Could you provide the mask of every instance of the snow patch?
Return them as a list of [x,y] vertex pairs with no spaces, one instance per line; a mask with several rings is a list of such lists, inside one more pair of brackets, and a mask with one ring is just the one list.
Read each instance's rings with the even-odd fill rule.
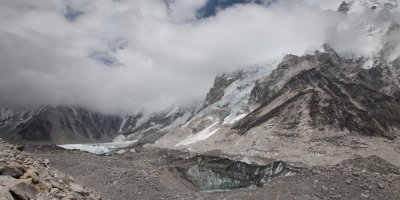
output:
[[131,146],[136,143],[137,143],[138,140],[132,140],[134,141],[115,142],[107,143],[87,144],[75,144],[57,145],[60,147],[69,150],[79,150],[81,151],[99,155],[106,154],[124,148]]
[[116,136],[113,140],[113,142],[123,142],[127,140],[127,137],[124,135],[120,135]]
[[236,113],[232,113],[225,118],[223,124],[223,125],[228,124],[232,124],[238,121],[243,118],[248,114],[246,113],[237,115],[237,111]]
[[248,164],[252,164],[250,160],[249,161],[248,157],[244,157],[241,161],[240,159],[240,162]]
[[194,135],[190,136],[187,138],[181,141],[174,146],[180,146],[187,145],[199,142],[200,141],[204,140],[208,138],[218,131],[220,129],[218,128],[212,131],[210,131],[213,127],[219,123],[219,121],[218,121],[213,124],[205,129],[199,132]]
[[122,130],[125,125],[125,124],[129,118],[129,116],[125,116],[123,119],[123,121],[122,121],[118,132],[120,132],[118,133],[122,132]]
[[226,116],[222,124],[224,125],[228,124],[232,124],[247,115],[250,110],[248,106],[248,100],[249,102],[251,92],[256,82],[259,78],[267,76],[275,67],[278,63],[275,61],[268,64],[261,66],[251,68],[247,73],[248,73],[247,77],[241,80],[237,80],[225,89],[224,94],[220,101],[217,102],[215,106],[223,107],[224,105],[228,105],[230,112],[228,116]]
[[170,130],[174,128],[179,128],[177,127],[181,126],[186,123],[189,118],[191,117],[191,113],[190,112],[186,112],[184,115],[174,120],[171,124],[167,126],[160,130],[165,131]]

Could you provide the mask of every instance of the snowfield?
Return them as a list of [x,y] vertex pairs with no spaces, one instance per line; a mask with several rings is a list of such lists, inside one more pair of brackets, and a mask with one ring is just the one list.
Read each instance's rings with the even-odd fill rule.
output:
[[120,149],[129,147],[135,144],[139,140],[133,140],[131,141],[115,142],[107,143],[87,144],[75,144],[57,145],[60,147],[69,150],[78,150],[82,151],[99,155],[101,155],[116,151]]

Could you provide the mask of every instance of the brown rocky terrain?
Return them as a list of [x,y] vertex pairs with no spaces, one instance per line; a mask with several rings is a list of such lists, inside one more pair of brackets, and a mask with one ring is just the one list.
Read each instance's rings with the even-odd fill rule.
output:
[[57,170],[50,165],[50,161],[47,159],[34,158],[25,152],[23,151],[25,146],[18,146],[12,145],[0,139],[0,200],[26,200],[30,199],[43,200],[51,200],[60,199],[65,200],[80,199],[97,200],[101,199],[99,195],[97,195],[90,190],[81,186],[71,177],[62,172]]
[[[136,147],[135,151],[127,151],[120,154],[116,153],[110,156],[100,156],[78,151],[69,151],[53,147],[34,147],[27,150],[36,156],[49,159],[55,167],[75,177],[81,183],[98,191],[104,199],[116,200],[129,199],[188,200],[207,199],[213,200],[224,199],[244,199],[299,200],[315,200],[322,199],[337,200],[341,199],[356,200],[378,199],[383,200],[396,200],[400,198],[400,168],[376,156],[363,157],[357,156],[342,162],[334,166],[324,166],[304,167],[286,166],[296,172],[288,176],[277,176],[258,186],[251,184],[247,187],[229,188],[222,190],[202,190],[186,177],[184,171],[178,170],[195,166],[207,166],[215,172],[220,171],[229,171],[230,165],[226,165],[227,159],[213,157],[213,152],[196,156],[178,151]],[[248,158],[252,160],[258,160],[249,167],[259,167],[274,161],[261,158]],[[239,178],[244,178],[240,171],[226,175]],[[213,178],[207,179],[212,182]]]

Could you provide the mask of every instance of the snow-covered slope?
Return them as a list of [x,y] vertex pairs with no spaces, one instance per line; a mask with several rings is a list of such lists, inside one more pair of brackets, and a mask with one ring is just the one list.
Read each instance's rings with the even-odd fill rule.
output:
[[348,1],[347,1],[350,5],[349,13],[362,13],[369,9],[372,10],[377,11],[381,11],[385,10],[391,12],[396,12],[400,11],[399,2],[398,0],[350,0]]
[[249,103],[251,92],[257,80],[268,75],[276,66],[277,62],[274,61],[267,64],[261,65],[250,66],[241,70],[218,75],[215,79],[214,84],[207,95],[203,103],[198,106],[197,110],[183,126],[171,130],[157,142],[160,143],[168,143],[169,145],[182,146],[186,146],[206,139],[211,136],[220,129],[231,125],[244,117],[254,109]]
[[196,111],[196,106],[184,106],[180,107],[174,107],[170,109],[160,112],[153,113],[146,116],[141,116],[134,125],[130,125],[130,129],[123,129],[118,137],[124,136],[126,140],[139,140],[139,144],[148,143],[152,143],[154,142],[170,130],[173,130],[178,128],[184,124],[193,116]]
[[[347,15],[337,28],[338,36],[334,35],[330,40],[334,45],[333,46],[343,58],[357,58],[364,61],[363,68],[370,68],[375,66],[382,55],[380,54],[386,54],[386,59],[392,56],[391,60],[393,60],[393,51],[385,47],[390,37],[388,37],[388,33],[394,27],[398,26],[400,9],[398,0],[354,0],[352,1],[346,1],[340,6],[338,10],[346,8],[344,12]],[[350,38],[348,42],[335,42],[340,39],[336,37],[346,37],[350,35],[354,35],[349,37]]]
[[[206,99],[205,107],[192,118],[191,121],[195,121],[201,118],[210,117],[212,116],[218,118],[222,123],[222,125],[231,124],[240,119],[245,115],[252,111],[248,103],[251,91],[257,79],[267,76],[271,71],[271,70],[275,68],[276,62],[271,62],[271,63],[259,66],[252,66],[236,72],[224,74],[216,77],[215,83],[219,82],[221,79],[226,80],[236,79],[232,83],[221,89],[222,91],[220,92],[221,96],[219,100],[209,105],[207,105],[208,100]],[[240,74],[240,78],[233,78],[239,74]],[[218,115],[212,114],[219,111]]]

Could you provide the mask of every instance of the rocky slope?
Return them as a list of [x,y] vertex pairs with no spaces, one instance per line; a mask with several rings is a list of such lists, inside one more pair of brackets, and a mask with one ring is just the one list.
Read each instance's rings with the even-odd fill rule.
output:
[[[154,146],[174,148],[200,152],[215,150],[230,154],[268,157],[274,159],[281,159],[309,164],[316,164],[320,162],[336,163],[355,154],[373,155],[373,153],[380,154],[394,162],[397,162],[390,152],[394,153],[400,151],[395,147],[399,144],[400,105],[398,80],[396,75],[391,71],[399,66],[394,62],[383,62],[377,67],[364,69],[357,60],[342,58],[330,46],[324,45],[325,50],[311,55],[299,56],[287,55],[278,66],[270,75],[257,80],[251,92],[249,105],[257,108],[233,124],[223,124],[217,119],[211,119],[207,126],[199,130],[191,131],[189,123],[179,130],[169,133],[156,142]],[[381,145],[386,145],[386,148],[375,149]]]
[[[360,200],[371,199],[396,200],[400,198],[400,167],[395,166],[376,156],[365,157],[355,157],[332,166],[325,165],[306,168],[293,168],[281,162],[274,162],[268,159],[257,158],[239,159],[241,162],[226,159],[225,155],[213,153],[219,157],[208,155],[201,155],[195,156],[180,151],[160,150],[149,148],[136,148],[135,152],[129,151],[111,156],[100,156],[78,151],[68,151],[58,148],[51,147],[33,148],[32,154],[49,159],[54,166],[74,176],[78,182],[97,190],[104,199],[113,199],[117,200],[134,199],[194,200],[250,199],[259,200],[267,198],[271,200],[323,200]],[[233,190],[207,190],[212,188],[236,188]],[[295,170],[295,173],[288,176],[284,176],[288,170]],[[258,187],[254,185],[263,185],[263,187]]]
[[[0,108],[0,136],[6,140],[14,143],[45,144],[85,143],[102,142],[110,142],[120,134],[136,134],[131,135],[130,139],[136,139],[141,137],[148,132],[154,132],[157,130],[172,128],[183,124],[187,118],[191,116],[192,108],[183,108],[156,113],[145,116],[141,114],[123,116],[119,115],[110,115],[94,112],[77,107],[57,106],[46,106],[39,109],[22,109],[6,107]],[[156,135],[151,137],[147,137],[148,140],[154,140],[161,136]]]
[[256,110],[237,123],[234,127],[240,134],[244,134],[252,128],[272,120],[274,124],[282,134],[297,134],[295,130],[301,122],[301,127],[308,127],[315,130],[332,129],[338,131],[346,130],[353,133],[375,136],[381,136],[393,139],[400,134],[399,128],[400,120],[400,94],[399,87],[395,85],[395,78],[384,75],[387,66],[365,69],[353,64],[351,60],[342,60],[330,47],[325,47],[326,51],[322,53],[318,52],[314,55],[301,57],[293,56],[286,56],[275,71],[266,80],[258,82],[252,92],[252,101],[260,105]]
[[92,200],[101,199],[99,196],[77,184],[72,177],[54,169],[54,168],[50,166],[48,159],[37,159],[30,156],[23,152],[24,146],[15,146],[7,143],[0,139],[0,199],[5,200],[23,200],[34,199],[38,200],[57,199],[61,199],[65,200],[70,199],[88,199]]
[[[271,70],[276,64],[276,62],[272,62],[264,65],[246,67],[246,69],[223,74],[217,76],[213,85],[202,104],[199,105],[195,113],[186,121],[184,125],[174,129],[169,130],[167,136],[156,141],[156,143],[162,143],[166,142],[171,145],[188,145],[208,138],[211,132],[215,132],[222,126],[228,126],[236,122],[244,117],[252,111],[253,109],[249,103],[251,92],[257,80],[269,74]],[[193,138],[188,138],[188,140],[183,140],[187,136],[193,136]],[[178,140],[181,140],[179,144],[177,144]],[[168,137],[168,135],[173,135],[172,137]]]
[[[302,56],[286,55],[272,72],[259,77],[254,81],[245,103],[246,111],[235,120],[227,123],[217,115],[198,118],[194,117],[178,130],[173,130],[157,141],[153,146],[157,147],[183,149],[188,151],[197,152],[217,151],[233,155],[259,156],[292,162],[301,162],[308,165],[329,164],[336,164],[355,155],[380,155],[394,163],[399,163],[393,155],[399,152],[398,148],[400,131],[400,111],[399,56],[397,47],[399,42],[395,35],[400,33],[397,22],[388,13],[397,12],[398,5],[396,0],[392,2],[352,1],[338,7],[350,15],[358,16],[357,12],[361,12],[360,6],[374,17],[353,21],[343,21],[344,29],[356,29],[363,32],[376,39],[382,39],[384,45],[363,56],[355,55],[350,55],[345,52],[338,53],[327,44],[323,45],[322,49]],[[223,94],[227,97],[231,90],[225,89]],[[238,82],[233,82],[228,88]]]

